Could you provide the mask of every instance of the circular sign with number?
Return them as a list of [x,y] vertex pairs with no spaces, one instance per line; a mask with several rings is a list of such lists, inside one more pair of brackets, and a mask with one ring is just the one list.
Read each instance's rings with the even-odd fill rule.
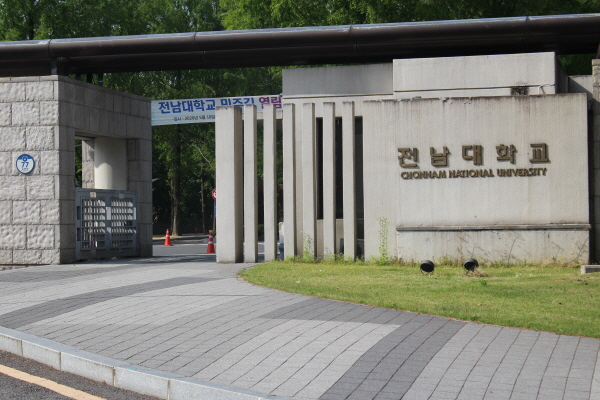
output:
[[211,193],[213,200],[217,201],[216,200],[216,187]]
[[19,172],[23,174],[28,174],[32,172],[35,166],[35,162],[33,158],[29,155],[25,154],[21,154],[17,159],[16,163],[16,167]]

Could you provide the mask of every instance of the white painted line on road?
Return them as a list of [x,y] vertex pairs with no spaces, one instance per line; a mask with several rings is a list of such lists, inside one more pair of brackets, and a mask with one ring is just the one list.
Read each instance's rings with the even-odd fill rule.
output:
[[19,370],[8,367],[0,364],[0,373],[16,379],[43,387],[64,396],[77,400],[106,400],[106,399],[96,396],[90,394],[68,386],[66,386],[50,380],[32,375]]

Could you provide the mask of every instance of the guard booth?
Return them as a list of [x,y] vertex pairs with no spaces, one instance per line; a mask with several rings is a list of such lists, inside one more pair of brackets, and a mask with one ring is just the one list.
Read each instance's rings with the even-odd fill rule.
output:
[[[2,135],[0,146],[0,234],[6,239],[0,246],[0,265],[26,265],[71,263],[80,259],[152,255],[151,136],[150,99],[59,76],[50,76],[0,79],[0,128]],[[82,188],[77,188],[75,176],[75,139],[82,139]],[[31,168],[19,168],[18,162],[25,154]]]

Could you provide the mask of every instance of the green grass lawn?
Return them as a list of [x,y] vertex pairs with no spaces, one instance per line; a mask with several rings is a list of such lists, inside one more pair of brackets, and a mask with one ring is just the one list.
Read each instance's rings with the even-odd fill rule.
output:
[[286,291],[325,298],[473,321],[553,332],[561,334],[578,335],[600,338],[600,273],[581,275],[580,268],[539,266],[531,265],[481,266],[477,275],[467,277],[461,265],[436,265],[433,275],[425,275],[420,272],[418,265],[387,265],[340,263],[307,263],[286,261],[265,263],[239,272],[242,277],[252,283]]

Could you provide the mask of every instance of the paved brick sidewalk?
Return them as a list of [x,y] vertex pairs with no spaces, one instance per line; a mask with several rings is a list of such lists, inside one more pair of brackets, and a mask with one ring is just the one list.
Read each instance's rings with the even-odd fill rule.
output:
[[167,248],[154,247],[160,257],[67,265],[34,267],[0,272],[0,325],[55,341],[97,354],[153,369],[296,399],[545,399],[600,399],[600,340],[485,325],[307,297],[253,286],[237,278],[235,273],[245,265],[215,264],[213,255],[198,255],[201,245],[190,244]]

